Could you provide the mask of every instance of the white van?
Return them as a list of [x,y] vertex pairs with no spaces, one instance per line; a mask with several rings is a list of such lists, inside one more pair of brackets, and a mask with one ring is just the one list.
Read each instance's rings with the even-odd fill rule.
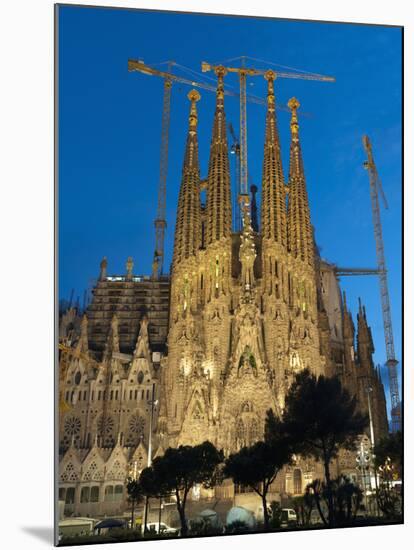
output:
[[283,508],[281,511],[281,527],[292,527],[297,525],[297,515],[294,509]]

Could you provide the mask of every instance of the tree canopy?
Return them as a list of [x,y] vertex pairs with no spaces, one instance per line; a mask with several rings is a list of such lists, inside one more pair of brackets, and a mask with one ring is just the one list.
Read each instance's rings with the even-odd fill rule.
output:
[[319,461],[328,456],[330,460],[336,457],[340,448],[355,449],[358,436],[363,433],[368,424],[368,417],[362,414],[356,410],[357,402],[341,384],[340,380],[336,377],[315,376],[305,369],[296,376],[286,396],[283,418],[283,425],[291,439],[296,451],[304,456],[312,456]]
[[207,488],[212,487],[217,479],[218,465],[223,462],[224,457],[222,451],[217,450],[211,442],[205,441],[204,443],[194,446],[180,446],[176,448],[168,448],[163,456],[155,458],[151,467],[143,470],[140,477],[144,491],[149,496],[156,496],[174,493],[176,499],[178,512],[180,516],[181,526],[181,531],[184,536],[187,532],[187,524],[185,514],[185,509],[188,493],[195,485],[199,484]]
[[277,438],[276,433],[271,442],[266,442],[260,441],[249,447],[244,447],[238,452],[229,456],[226,461],[223,472],[223,476],[232,478],[234,483],[250,487],[262,498],[264,522],[266,530],[269,526],[269,516],[267,506],[267,494],[270,486],[283,466],[290,462],[292,453],[287,439]]
[[339,378],[335,377],[315,376],[307,369],[297,374],[285,397],[285,406],[281,421],[277,420],[275,416],[269,413],[266,422],[266,435],[269,440],[280,437],[280,431],[285,432],[295,453],[305,456],[310,456],[322,462],[324,466],[327,496],[329,508],[329,526],[335,523],[334,506],[329,466],[332,459],[337,456],[340,448],[352,450],[356,447],[358,436],[363,433],[368,424],[368,417],[357,411],[357,402],[341,384]]

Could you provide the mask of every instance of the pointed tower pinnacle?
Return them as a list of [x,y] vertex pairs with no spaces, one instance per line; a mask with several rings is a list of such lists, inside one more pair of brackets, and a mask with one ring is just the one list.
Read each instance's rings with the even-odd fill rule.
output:
[[270,239],[279,243],[283,246],[286,246],[287,235],[286,228],[286,212],[285,189],[280,147],[275,108],[274,81],[277,75],[272,71],[267,71],[264,76],[268,82],[267,105],[266,123],[262,185],[261,217],[262,233],[264,239]]
[[134,263],[132,257],[129,256],[126,263],[126,280],[132,280]]
[[301,148],[299,138],[299,127],[297,115],[297,110],[300,104],[296,98],[291,98],[287,104],[291,110],[291,138],[290,157],[289,180],[288,223],[288,246],[292,255],[299,258],[308,264],[313,267],[314,263],[314,246],[312,228],[310,218],[310,212],[306,188]]
[[198,121],[197,114],[196,103],[201,97],[199,93],[195,90],[191,90],[188,95],[191,105],[189,119],[189,127],[179,195],[175,232],[174,254],[173,261],[174,266],[178,265],[183,260],[195,255],[200,246],[201,232],[200,180],[200,174],[198,154],[197,121]]
[[106,256],[105,258],[104,256],[102,260],[100,263],[100,271],[99,280],[102,281],[106,279],[107,275],[107,266],[108,264]]
[[371,330],[367,322],[365,309],[362,305],[359,297],[359,311],[357,316],[358,322],[357,344],[358,354],[360,361],[368,360],[373,367],[372,359],[372,355],[374,352],[374,348]]
[[82,352],[80,353],[88,354],[89,350],[88,343],[88,320],[86,314],[84,314],[82,318],[81,325],[81,332],[80,337],[77,343],[77,351]]
[[120,352],[119,344],[118,317],[116,313],[115,313],[112,318],[109,332],[107,340],[105,347],[104,355],[104,359],[109,360],[111,357],[113,352]]
[[206,246],[213,243],[224,237],[229,237],[231,233],[231,212],[230,179],[227,138],[226,133],[226,124],[224,108],[224,77],[227,71],[224,67],[220,66],[215,69],[218,80],[216,96],[216,107],[214,119],[212,140],[211,140],[207,190],[207,223]]
[[251,296],[252,289],[254,285],[254,272],[253,267],[256,256],[256,252],[249,210],[249,204],[245,199],[242,206],[243,218],[243,230],[240,237],[241,238],[241,242],[239,250],[239,258],[242,266],[241,273],[241,281],[245,297]]
[[346,294],[344,290],[343,295],[343,334],[344,340],[349,340],[353,346],[354,341],[354,337],[355,331],[354,324],[352,318],[351,312],[347,309]]

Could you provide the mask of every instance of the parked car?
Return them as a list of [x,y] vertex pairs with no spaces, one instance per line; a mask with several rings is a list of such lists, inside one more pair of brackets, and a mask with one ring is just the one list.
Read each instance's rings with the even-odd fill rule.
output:
[[281,511],[281,527],[296,527],[297,523],[297,515],[294,509],[290,509],[284,508]]
[[[165,534],[176,534],[178,533],[178,529],[171,527],[164,523],[152,522],[154,523],[147,523],[147,529],[149,532]],[[142,529],[144,528],[142,525]]]

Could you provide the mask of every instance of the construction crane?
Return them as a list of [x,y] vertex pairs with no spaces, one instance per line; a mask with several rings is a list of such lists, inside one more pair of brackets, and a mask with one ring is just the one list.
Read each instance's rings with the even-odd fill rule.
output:
[[[245,66],[247,57],[243,56],[235,59],[241,59],[241,67],[214,65],[207,62],[202,62],[202,72],[215,71],[220,67],[224,67],[225,71],[239,74],[240,98],[240,202],[242,207],[243,202],[248,201],[248,179],[247,156],[247,118],[246,105],[247,101],[246,88],[246,82],[247,76],[255,76],[269,74],[269,70],[262,70]],[[312,73],[298,72],[288,72],[271,70],[273,78],[286,78],[310,80],[329,82],[334,82],[335,78]]]
[[385,208],[388,208],[380,179],[378,175],[372,152],[372,147],[368,136],[363,136],[363,145],[367,155],[367,159],[364,163],[364,168],[368,170],[369,176],[371,204],[372,208],[378,270],[379,274],[382,311],[387,358],[386,365],[388,369],[391,402],[392,432],[399,431],[401,424],[401,407],[399,395],[397,367],[398,363],[395,357],[390,301],[388,289],[387,275],[380,213],[379,194],[381,194]]
[[[187,69],[173,61],[167,61],[168,71],[163,71],[146,64],[141,60],[134,60],[130,59],[128,62],[128,70],[131,72],[140,72],[152,76],[157,76],[164,79],[163,107],[162,114],[161,143],[158,194],[157,215],[154,223],[155,227],[156,237],[153,267],[153,276],[157,277],[163,274],[164,250],[164,241],[166,225],[166,184],[168,165],[169,131],[170,123],[171,97],[171,89],[173,83],[179,83],[204,89],[212,92],[216,92],[216,85],[191,80],[171,73],[172,66],[176,66]],[[243,99],[253,103],[265,105],[266,101],[259,97],[253,95],[249,95]],[[227,89],[223,92],[230,96],[238,97],[239,94]]]
[[234,130],[233,126],[230,122],[228,127],[233,140],[231,147],[231,153],[236,156],[235,161],[235,180],[236,192],[234,198],[234,214],[235,226],[234,224],[235,231],[240,231],[241,227],[240,210],[237,204],[238,198],[240,194],[241,190],[240,185],[241,182],[240,177],[240,144]]
[[355,268],[341,267],[335,266],[334,269],[335,273],[338,277],[345,276],[357,276],[376,275],[380,275],[380,270],[372,268]]
[[[240,164],[240,142],[234,130],[232,123],[229,123],[228,128],[233,140],[230,151],[231,153],[236,155],[235,172],[236,191],[234,199],[234,218],[235,222],[234,227],[235,231],[241,231],[241,226],[240,209],[238,206],[238,198],[241,193]],[[254,196],[258,189],[251,181],[250,173],[248,173],[248,178],[250,186],[250,190]],[[258,231],[257,222],[257,213],[255,214],[251,212],[252,227],[254,224],[254,230]],[[253,209],[253,202],[252,200],[251,208]]]

